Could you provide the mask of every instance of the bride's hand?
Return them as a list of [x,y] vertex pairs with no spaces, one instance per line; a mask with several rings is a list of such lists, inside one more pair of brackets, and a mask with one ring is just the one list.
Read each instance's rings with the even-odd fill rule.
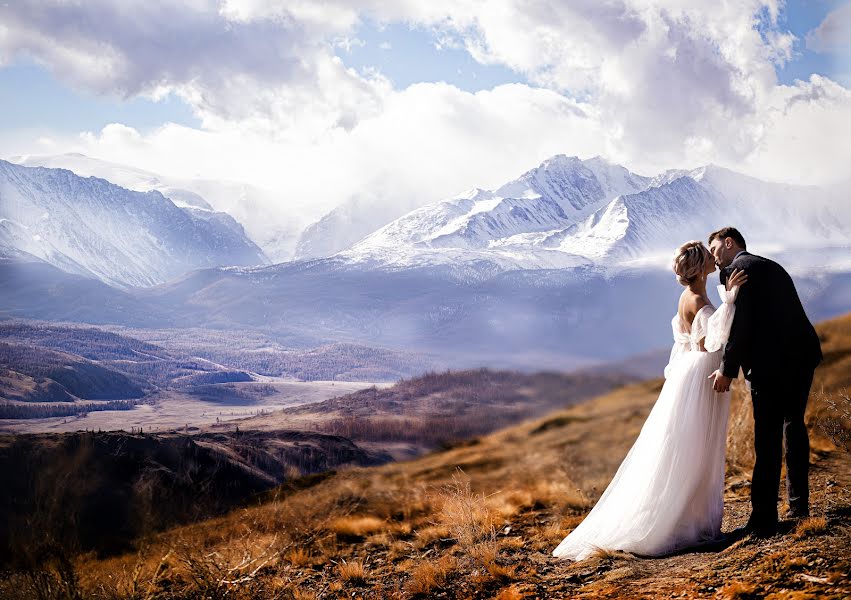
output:
[[729,291],[734,287],[743,285],[747,281],[748,277],[745,271],[740,269],[736,268],[728,279],[726,283],[726,290]]

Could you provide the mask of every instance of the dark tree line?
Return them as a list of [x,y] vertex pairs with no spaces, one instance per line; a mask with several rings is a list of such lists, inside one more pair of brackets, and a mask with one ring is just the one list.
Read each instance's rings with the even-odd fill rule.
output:
[[0,419],[27,419],[76,416],[86,414],[90,412],[108,410],[129,410],[141,402],[137,400],[114,400],[105,402],[46,404],[0,404]]

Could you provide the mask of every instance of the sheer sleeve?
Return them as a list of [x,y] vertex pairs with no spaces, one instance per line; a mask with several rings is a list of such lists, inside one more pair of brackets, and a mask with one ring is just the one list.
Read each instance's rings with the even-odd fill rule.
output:
[[707,336],[708,324],[708,320],[714,311],[713,307],[711,305],[707,305],[697,312],[691,326],[691,336],[695,349],[697,348],[701,340],[702,340]]
[[738,286],[734,287],[728,292],[723,284],[717,287],[722,302],[718,309],[709,318],[707,324],[707,330],[704,345],[707,351],[714,352],[723,349],[728,340],[736,309],[735,303],[739,288]]

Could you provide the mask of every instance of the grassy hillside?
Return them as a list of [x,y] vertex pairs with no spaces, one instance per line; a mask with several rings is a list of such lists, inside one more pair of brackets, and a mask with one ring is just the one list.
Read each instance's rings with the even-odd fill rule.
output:
[[618,373],[575,373],[571,374],[543,372],[530,374],[481,368],[461,371],[430,372],[417,377],[401,380],[393,386],[382,389],[372,387],[317,403],[308,404],[241,421],[241,429],[273,430],[282,428],[313,430],[349,438],[361,446],[387,452],[397,459],[411,458],[442,446],[454,444],[586,400],[626,383],[635,381],[635,377]]
[[[827,360],[819,370],[808,413],[812,442],[812,517],[798,524],[786,523],[782,533],[766,540],[747,538],[713,552],[687,553],[649,561],[620,553],[605,553],[580,563],[561,562],[549,556],[552,549],[591,509],[636,437],[661,388],[661,380],[629,385],[581,404],[410,461],[339,472],[319,481],[305,481],[302,489],[279,489],[260,503],[217,518],[147,537],[138,552],[104,559],[84,555],[69,561],[59,553],[48,554],[38,567],[7,576],[0,593],[18,598],[48,581],[93,597],[128,598],[353,598],[656,598],[845,598],[851,596],[851,456],[844,445],[849,430],[847,388],[851,374],[851,319],[851,315],[819,325]],[[728,442],[728,476],[725,494],[725,531],[744,524],[748,514],[748,477],[752,463],[748,400],[742,380],[735,383]]]
[[97,433],[0,435],[0,541],[0,564],[12,563],[44,541],[68,552],[95,551],[101,555],[130,550],[139,538],[169,526],[222,513],[279,484],[307,473],[325,472],[346,465],[377,465],[391,460],[388,456],[365,451],[345,438],[317,433],[292,431],[211,433],[197,435],[125,433],[120,431]]

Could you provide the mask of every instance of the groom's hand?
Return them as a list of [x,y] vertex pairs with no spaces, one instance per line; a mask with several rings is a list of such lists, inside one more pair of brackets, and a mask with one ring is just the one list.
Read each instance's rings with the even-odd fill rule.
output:
[[714,377],[713,387],[716,392],[721,393],[729,391],[732,382],[732,378],[723,375],[720,370],[716,370],[710,377]]

